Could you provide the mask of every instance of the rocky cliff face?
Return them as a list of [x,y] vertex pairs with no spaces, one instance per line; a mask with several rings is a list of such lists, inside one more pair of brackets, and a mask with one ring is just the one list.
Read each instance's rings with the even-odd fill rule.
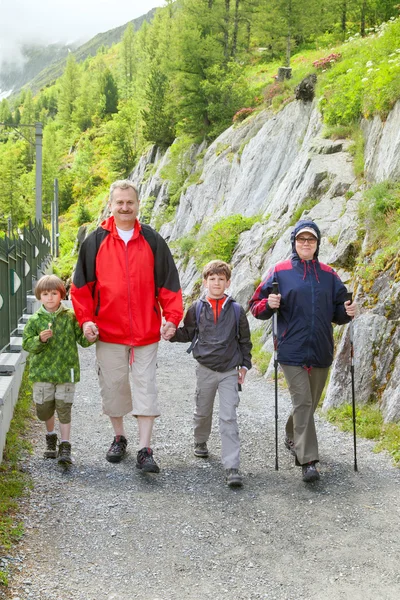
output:
[[[193,165],[203,153],[201,174],[197,183],[188,187],[181,196],[174,220],[163,225],[160,231],[167,240],[174,241],[197,230],[199,236],[223,217],[235,214],[260,217],[252,229],[242,234],[232,259],[233,271],[231,292],[245,306],[258,283],[271,265],[290,255],[290,233],[294,220],[307,215],[318,223],[322,233],[320,259],[336,268],[345,284],[355,293],[361,307],[360,314],[354,322],[355,370],[357,402],[365,403],[376,394],[382,399],[382,409],[387,420],[400,420],[399,354],[400,332],[398,310],[394,310],[400,285],[394,282],[394,267],[381,275],[375,282],[373,309],[365,309],[372,303],[352,274],[353,259],[359,245],[358,205],[362,197],[362,191],[354,173],[349,141],[324,139],[321,118],[315,104],[295,100],[277,114],[263,112],[226,131],[207,148],[193,148]],[[400,178],[400,102],[384,123],[377,117],[363,124],[365,139],[365,172],[369,183]],[[154,202],[152,221],[168,201],[168,182],[161,178],[161,170],[169,159],[169,152],[163,155],[154,148],[139,163],[131,177],[138,186],[142,202],[151,197]],[[325,409],[351,400],[349,345],[349,334],[347,325],[338,331],[338,350],[324,404]],[[200,276],[192,259],[187,265],[178,262],[184,294],[190,296]],[[268,326],[265,332],[265,348],[271,351],[271,335]],[[250,317],[252,328],[266,327]],[[388,312],[387,303],[389,298],[392,309]]]

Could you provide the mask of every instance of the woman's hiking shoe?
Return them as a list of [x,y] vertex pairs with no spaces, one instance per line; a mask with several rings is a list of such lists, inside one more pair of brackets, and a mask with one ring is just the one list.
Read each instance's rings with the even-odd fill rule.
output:
[[318,461],[312,461],[308,463],[303,465],[302,466],[302,478],[304,482],[312,482],[316,481],[320,479],[320,475],[319,472],[316,467],[316,462]]
[[56,433],[52,434],[46,434],[46,449],[44,452],[44,457],[46,458],[50,458],[54,459],[57,458],[57,445],[58,437]]
[[106,460],[112,463],[117,463],[121,461],[124,457],[126,453],[127,439],[122,435],[116,435],[106,455]]
[[147,473],[159,473],[160,470],[153,457],[153,452],[150,447],[145,447],[138,451],[137,456],[137,460],[136,467]]
[[59,444],[58,457],[58,463],[63,465],[67,465],[72,464],[73,460],[71,456],[71,445],[69,442],[65,441]]
[[230,468],[231,469],[226,469],[226,482],[228,486],[233,488],[238,487],[242,487],[243,483],[242,477],[240,474],[238,469]]
[[290,452],[293,456],[297,456],[296,455],[294,444],[294,441],[286,436],[284,440],[284,444],[285,446]]
[[202,442],[202,443],[195,442],[194,445],[194,454],[196,457],[207,458],[208,458],[209,454],[209,453],[206,442]]

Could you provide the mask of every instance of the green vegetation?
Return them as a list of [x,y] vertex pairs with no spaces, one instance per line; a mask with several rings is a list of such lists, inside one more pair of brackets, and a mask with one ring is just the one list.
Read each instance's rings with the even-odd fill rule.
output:
[[[385,424],[382,415],[377,404],[369,405],[356,407],[356,412],[357,434],[362,437],[377,441],[373,451],[379,452],[385,450],[390,453],[396,466],[400,466],[400,425],[393,423]],[[328,421],[339,427],[341,430],[353,432],[352,410],[352,406],[347,404],[337,408],[330,409],[327,414]]]
[[272,353],[266,352],[262,350],[263,346],[262,338],[264,331],[263,329],[257,329],[251,333],[251,340],[253,345],[252,350],[252,360],[254,364],[263,376],[265,374],[271,361]]
[[[9,216],[14,230],[34,214],[34,130],[24,127],[22,137],[15,128],[41,121],[44,126],[43,151],[43,209],[45,222],[49,222],[54,178],[59,180],[60,210],[64,225],[75,228],[97,217],[96,200],[114,179],[127,176],[151,142],[170,150],[170,163],[165,166],[162,176],[169,181],[169,202],[157,215],[156,226],[173,219],[180,196],[189,185],[200,183],[201,156],[193,170],[192,157],[195,142],[211,141],[234,122],[236,128],[263,109],[279,110],[293,99],[296,85],[310,72],[318,75],[317,92],[328,135],[352,138],[356,175],[363,177],[363,141],[359,125],[360,117],[378,114],[384,117],[400,96],[399,63],[400,59],[398,7],[395,1],[381,0],[334,2],[327,0],[293,0],[289,3],[276,0],[212,0],[184,0],[155,10],[152,23],[141,20],[138,30],[130,24],[113,36],[96,39],[67,57],[60,78],[52,76],[35,95],[27,88],[10,100],[0,101],[0,120],[15,127],[0,130],[0,228],[6,231]],[[67,277],[73,265],[75,232],[62,233],[59,272]],[[292,79],[277,82],[277,70],[284,64],[292,67]],[[216,148],[217,154],[227,151],[227,160],[232,162],[236,155],[223,143]],[[243,141],[238,153],[239,160],[245,146]],[[154,166],[148,169],[145,177],[151,177]],[[150,201],[145,212],[149,219]]]
[[319,199],[317,198],[308,198],[296,209],[292,217],[291,217],[289,225],[295,225],[305,211],[310,211],[317,203],[318,205]]
[[[25,438],[32,416],[31,386],[28,381],[26,368],[23,378],[18,401],[7,437],[6,444],[3,454],[3,460],[0,466],[0,552],[8,549],[23,536],[23,526],[17,515],[18,509],[18,499],[27,494],[31,485],[29,476],[20,470],[19,463],[24,454],[31,451],[31,445]],[[7,586],[8,580],[8,573],[0,570],[0,591],[2,586]]]
[[[398,262],[399,248],[399,241],[398,234],[400,226],[400,183],[386,181],[375,185],[365,192],[364,199],[359,206],[359,217],[365,229],[369,231],[368,244],[364,250],[364,254],[359,257],[357,267],[357,275],[366,292],[370,291],[374,282],[379,274],[391,268],[396,259]],[[400,269],[396,267],[396,281]]]
[[223,219],[214,225],[211,230],[202,235],[197,242],[194,255],[196,264],[199,270],[209,261],[217,258],[229,263],[239,239],[240,234],[250,229],[257,220],[257,218],[247,218],[240,215],[232,215]]

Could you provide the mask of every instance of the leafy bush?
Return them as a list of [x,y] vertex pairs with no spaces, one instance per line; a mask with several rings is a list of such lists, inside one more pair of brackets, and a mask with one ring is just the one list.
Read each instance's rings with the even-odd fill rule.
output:
[[326,69],[331,67],[332,65],[340,60],[342,55],[339,53],[332,53],[326,57],[317,60],[313,62],[313,66],[317,69]]
[[252,349],[252,359],[254,364],[263,376],[265,374],[271,361],[272,353],[266,352],[262,350],[263,344],[262,340],[263,332],[262,328],[257,330],[251,333],[251,338],[253,346]]
[[91,215],[83,200],[82,200],[78,202],[77,214],[76,219],[79,226],[91,221]]
[[233,115],[232,121],[235,123],[240,122],[244,120],[253,113],[255,109],[253,108],[242,108]]
[[240,215],[232,215],[220,221],[213,226],[211,230],[204,234],[199,240],[195,253],[196,266],[200,270],[209,260],[218,259],[228,262],[230,261],[239,239],[240,234],[245,231],[250,229],[258,218],[247,218]]

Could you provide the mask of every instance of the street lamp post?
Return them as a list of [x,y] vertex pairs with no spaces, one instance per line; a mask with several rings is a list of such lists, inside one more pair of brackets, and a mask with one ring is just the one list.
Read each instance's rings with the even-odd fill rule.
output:
[[33,145],[32,141],[22,134],[17,128],[24,127],[35,128],[35,138],[36,160],[36,202],[35,217],[37,222],[42,222],[42,142],[43,138],[42,123],[36,121],[35,125],[29,124],[19,124],[17,127],[9,123],[0,122],[0,125],[13,128],[17,133],[32,145]]
[[36,209],[35,214],[37,222],[42,222],[42,142],[43,138],[42,127],[42,123],[38,122],[35,125],[35,138],[36,160]]

